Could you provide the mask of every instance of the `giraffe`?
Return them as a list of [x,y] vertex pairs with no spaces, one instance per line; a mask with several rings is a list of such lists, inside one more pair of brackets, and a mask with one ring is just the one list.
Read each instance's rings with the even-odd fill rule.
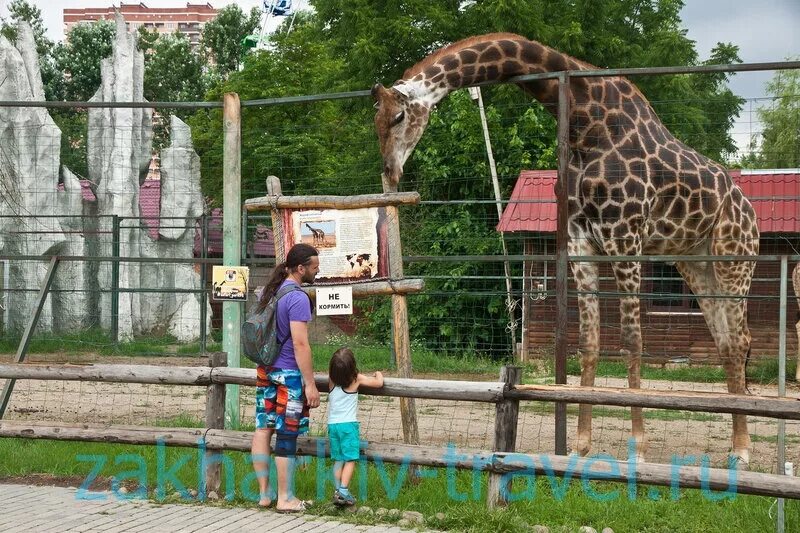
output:
[[314,245],[318,245],[320,246],[324,244],[325,234],[323,230],[313,227],[306,223],[306,227],[312,232]]
[[[755,210],[723,168],[676,139],[660,121],[647,100],[635,85],[623,77],[571,78],[570,83],[568,197],[569,255],[757,255],[759,239]],[[375,122],[383,163],[382,179],[387,190],[396,190],[406,162],[426,127],[432,107],[453,90],[483,82],[506,79],[519,75],[558,71],[597,69],[592,65],[515,34],[498,33],[468,38],[441,48],[406,70],[402,78],[388,88],[378,83],[371,89],[377,110]],[[697,298],[726,372],[728,392],[745,394],[745,364],[752,338],[747,324],[746,303],[755,262],[679,262],[675,265]],[[642,270],[638,261],[623,261],[611,265],[620,297],[620,346],[627,360],[629,388],[639,388],[642,345],[639,297]],[[599,352],[598,263],[572,261],[571,268],[579,294],[579,348],[582,386],[594,385]],[[745,467],[749,461],[750,439],[745,415],[733,414],[732,457]],[[556,115],[558,83],[553,79],[523,82],[518,85]],[[582,404],[572,453],[590,453],[592,406]],[[647,446],[641,408],[634,407],[631,414],[636,459],[643,462]],[[735,296],[731,298],[710,298],[711,295]]]
[[792,276],[792,281],[796,298],[797,299],[798,309],[797,321],[795,325],[797,334],[798,344],[798,354],[795,377],[795,381],[800,382],[800,263],[796,263]]

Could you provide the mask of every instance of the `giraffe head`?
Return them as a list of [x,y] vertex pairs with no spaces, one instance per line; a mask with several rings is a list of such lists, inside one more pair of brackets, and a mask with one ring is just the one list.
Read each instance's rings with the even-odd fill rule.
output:
[[403,173],[403,166],[419,140],[428,122],[431,106],[420,99],[415,98],[410,86],[406,84],[399,84],[387,89],[382,84],[377,84],[371,89],[377,111],[374,119],[383,161],[383,170],[382,175],[384,182],[389,184],[396,189],[399,180]]

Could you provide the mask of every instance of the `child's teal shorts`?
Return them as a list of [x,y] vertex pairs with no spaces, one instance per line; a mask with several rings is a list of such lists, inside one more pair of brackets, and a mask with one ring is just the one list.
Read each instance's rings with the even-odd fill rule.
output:
[[355,461],[359,459],[360,455],[359,422],[344,422],[342,423],[329,424],[328,429],[331,454],[332,459],[338,461]]

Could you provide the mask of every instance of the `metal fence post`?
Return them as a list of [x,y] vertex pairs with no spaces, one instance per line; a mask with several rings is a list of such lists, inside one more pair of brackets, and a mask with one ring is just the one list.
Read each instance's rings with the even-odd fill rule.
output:
[[[788,259],[785,255],[781,257],[780,265],[779,320],[779,353],[778,382],[778,397],[786,397],[786,353],[787,315],[788,269]],[[785,476],[785,420],[779,418],[778,423],[777,448],[777,473]],[[783,498],[778,498],[777,502],[776,523],[776,533],[784,533],[785,527],[785,510]]]
[[120,253],[120,217],[117,215],[112,215],[112,255],[113,259],[111,267],[111,340],[114,344],[118,342],[119,324],[119,279],[120,265],[119,261]]
[[[14,360],[15,364],[23,361],[26,355],[32,337],[35,330],[59,264],[59,256],[52,256],[50,260],[48,271],[37,296],[37,301],[22,337]],[[16,379],[7,379],[0,395],[0,419],[2,419],[10,400],[15,384]]]
[[[241,212],[242,208],[241,193],[241,107],[238,93],[225,93],[224,98],[223,123],[223,262],[224,266],[239,266],[241,262]],[[227,354],[228,367],[236,368],[240,367],[240,332],[243,306],[242,302],[224,301],[223,306],[223,349]],[[226,389],[226,408],[225,412],[226,428],[239,428],[239,385],[228,385]]]
[[[557,202],[556,301],[555,362],[555,384],[566,384],[566,366],[568,347],[568,253],[567,247],[569,238],[567,225],[568,211],[568,169],[570,152],[569,147],[569,86],[570,78],[568,72],[560,72],[559,79],[558,130],[557,136],[558,152],[558,178],[555,189]],[[566,402],[555,402],[555,454],[566,455],[567,448],[566,441]]]
[[207,276],[208,267],[206,262],[208,241],[207,242],[208,220],[208,216],[205,212],[201,217],[201,254],[200,256],[203,261],[200,268],[201,285],[202,291],[199,296],[200,304],[200,353],[205,355],[207,348],[207,337],[208,333],[207,328],[207,309],[208,303],[207,284],[208,274]]
[[[496,404],[495,428],[493,452],[514,452],[517,435],[519,407],[519,400],[503,399]],[[487,494],[487,504],[489,508],[506,505],[510,483],[503,481],[504,474],[490,472],[488,477]],[[503,366],[500,373],[500,381],[504,383],[504,392],[521,382],[522,368],[515,366]]]

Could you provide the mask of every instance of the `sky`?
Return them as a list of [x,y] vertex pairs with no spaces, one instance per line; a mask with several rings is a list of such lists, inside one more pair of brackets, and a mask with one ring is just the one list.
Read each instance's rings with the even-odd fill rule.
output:
[[[784,61],[789,56],[800,57],[800,0],[762,0],[758,2],[751,0],[685,0],[685,6],[680,13],[688,37],[696,42],[696,48],[701,59],[707,59],[713,46],[718,42],[728,42],[738,45],[741,59],[747,63]],[[746,146],[752,133],[759,130],[755,110],[766,93],[764,86],[773,76],[774,71],[738,73],[732,77],[730,86],[734,93],[749,100],[733,131],[733,136],[740,148]],[[101,0],[28,0],[40,8],[51,39],[55,41],[63,41],[63,8],[117,5],[120,3]],[[150,7],[168,7],[185,5],[187,0],[143,0]],[[237,3],[245,10],[261,5],[260,0],[242,0]],[[7,6],[10,0],[0,0],[0,16],[8,16]],[[207,0],[215,7],[219,8],[234,2],[223,0]],[[309,0],[294,0],[294,6],[307,7]],[[274,18],[270,26],[279,23],[279,19]],[[194,4],[204,0],[192,0]]]

